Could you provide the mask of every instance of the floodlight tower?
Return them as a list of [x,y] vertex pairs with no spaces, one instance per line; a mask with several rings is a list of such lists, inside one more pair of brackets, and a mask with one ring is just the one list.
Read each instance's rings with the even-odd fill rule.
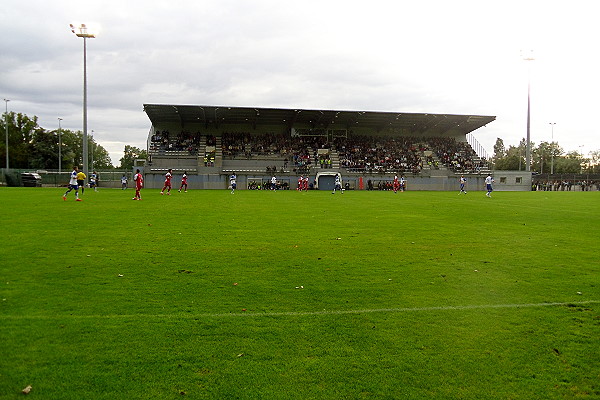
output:
[[[530,173],[531,167],[531,149],[530,126],[530,79],[530,69],[528,65],[528,86],[527,109],[527,135],[526,142],[527,140],[526,153],[526,171]],[[523,60],[529,62],[534,60],[533,55],[533,50],[529,50],[527,54],[523,56]]]
[[61,135],[62,133],[61,128],[61,124],[62,118],[58,117],[58,127],[59,125],[58,133],[59,139],[58,158],[58,168],[59,178],[60,180],[60,175],[62,171],[62,139]]
[[551,136],[552,140],[551,149],[551,176],[554,172],[554,168],[553,170],[554,162],[554,150],[552,146],[553,146],[553,134],[554,126],[557,124],[553,122],[548,123],[551,125]]
[[95,38],[95,34],[88,31],[88,27],[84,24],[80,24],[77,28],[72,24],[70,24],[71,31],[78,37],[83,38],[84,47],[83,48],[83,172],[87,177],[89,172],[88,167],[88,146],[87,123],[87,45],[86,43],[88,38]]
[[5,124],[6,144],[5,150],[6,154],[6,168],[8,171],[9,167],[9,148],[8,121],[8,105],[9,99],[4,99],[6,108],[5,115]]

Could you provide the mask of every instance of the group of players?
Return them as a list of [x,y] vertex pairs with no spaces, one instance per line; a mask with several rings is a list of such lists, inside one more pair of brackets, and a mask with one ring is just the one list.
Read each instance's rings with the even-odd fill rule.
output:
[[[406,180],[404,176],[400,178],[395,174],[393,182],[393,189],[394,193],[406,191]],[[171,187],[172,171],[170,168],[165,175],[165,183],[160,193],[162,196],[167,189],[167,195],[170,195]],[[133,200],[142,200],[139,197],[139,190],[143,185],[143,178],[138,168],[134,178],[136,185],[136,196]],[[309,185],[309,177],[299,176],[298,181],[297,191],[308,191]],[[489,173],[485,180],[486,188],[486,196],[490,197],[493,190],[492,185],[495,181]],[[343,195],[344,191],[340,174],[336,174],[335,179],[334,188],[332,194],[339,190]],[[229,187],[233,195],[235,193],[237,176],[234,172],[229,178]],[[467,194],[466,187],[467,180],[462,174],[459,180],[460,186],[459,194]],[[187,193],[187,173],[184,171],[179,192],[184,189]],[[273,187],[276,181],[273,176],[272,181]]]
[[[163,188],[161,190],[160,194],[163,195],[165,194],[165,190],[167,190],[167,195],[171,195],[170,194],[172,187],[172,182],[171,184],[172,176],[172,169],[168,169],[167,173],[165,175],[165,180]],[[185,170],[182,176],[182,178],[181,185],[179,189],[180,193],[183,189],[185,193],[186,192],[188,187],[187,180],[187,173]]]
[[300,191],[308,191],[309,187],[309,180],[308,176],[305,177],[301,175],[298,179],[298,183],[297,190]]
[[[83,195],[85,188],[85,182],[86,176],[84,172],[79,170],[77,166],[74,166],[70,176],[69,184],[67,190],[62,197],[65,202],[69,193],[74,190],[75,191],[76,201],[83,201],[79,196],[79,188],[81,188],[81,192]],[[95,191],[98,191],[97,187],[98,179],[98,175],[94,170],[90,176],[89,183],[89,187]]]
[[[491,198],[491,194],[493,190],[493,183],[496,181],[492,178],[491,174],[488,174],[484,181],[486,186],[486,196]],[[467,179],[463,176],[465,175],[461,175],[459,182],[460,186],[460,190],[458,194],[467,194],[466,187]]]
[[[79,187],[84,192],[84,186],[85,174],[79,171],[77,166],[74,166],[70,178],[68,189],[62,197],[66,201],[68,194],[73,190],[75,191],[76,201],[83,201],[79,197]],[[135,188],[135,194],[132,200],[141,200],[141,190],[143,187],[143,176],[138,168],[134,176]],[[406,191],[406,180],[403,176],[399,179],[396,174],[393,181],[393,189],[394,193]],[[170,195],[172,187],[171,181],[173,176],[172,169],[169,169],[165,175],[165,182],[160,194],[164,195],[166,189],[166,194]],[[308,191],[309,185],[309,177],[299,176],[297,191]],[[489,173],[485,180],[486,189],[487,191],[486,196],[490,197],[493,190],[492,185],[495,181]],[[335,179],[333,194],[337,191],[344,193],[340,174],[336,174]],[[231,194],[235,194],[237,175],[234,173],[229,176],[229,187],[231,190]],[[184,170],[179,191],[187,192],[188,187],[187,178],[188,180],[187,172]],[[459,194],[467,194],[466,187],[467,180],[462,174],[459,180],[460,186]],[[95,171],[90,175],[90,187],[97,191],[97,181],[98,177]],[[275,176],[271,179],[276,182]]]
[[[138,168],[134,176],[134,180],[136,187],[136,191],[133,200],[141,200],[140,192],[143,187],[143,175]],[[162,195],[164,195],[166,190],[166,195],[170,195],[172,187],[172,178],[173,176],[172,169],[168,169],[167,173],[165,175],[165,181],[160,193]],[[187,179],[188,181],[187,171],[184,171],[182,178],[180,187],[178,191],[179,192],[183,191],[187,193],[188,185]]]
[[404,176],[402,176],[399,180],[397,175],[395,175],[394,178],[392,186],[394,193],[396,193],[399,191],[403,192],[406,191],[406,180]]

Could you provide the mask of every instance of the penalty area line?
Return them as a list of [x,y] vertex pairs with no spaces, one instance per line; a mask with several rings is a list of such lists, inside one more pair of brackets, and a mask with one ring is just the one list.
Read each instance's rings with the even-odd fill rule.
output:
[[188,313],[160,314],[131,314],[79,315],[75,314],[65,315],[33,315],[29,316],[9,315],[0,316],[0,320],[39,319],[59,319],[63,318],[86,319],[134,319],[142,317],[146,318],[177,319],[217,318],[234,317],[244,317],[248,318],[269,317],[302,316],[339,315],[381,313],[399,313],[418,312],[441,311],[452,311],[486,309],[509,309],[564,306],[576,306],[600,303],[600,300],[591,300],[587,301],[561,302],[532,303],[512,304],[498,304],[476,305],[452,306],[411,307],[345,310],[300,311],[290,312],[246,312],[224,313],[200,313],[196,314]]

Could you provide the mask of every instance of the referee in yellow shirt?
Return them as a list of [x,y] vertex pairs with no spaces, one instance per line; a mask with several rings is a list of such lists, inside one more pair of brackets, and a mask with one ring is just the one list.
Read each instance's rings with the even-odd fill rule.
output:
[[84,192],[86,175],[81,171],[80,170],[77,174],[77,182],[78,186],[81,190],[82,195]]

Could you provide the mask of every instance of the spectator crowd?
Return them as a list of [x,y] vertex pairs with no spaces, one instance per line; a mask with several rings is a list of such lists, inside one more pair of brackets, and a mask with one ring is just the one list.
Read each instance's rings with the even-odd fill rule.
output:
[[[275,133],[254,134],[247,132],[223,132],[221,136],[221,148],[224,159],[237,159],[270,158],[284,161],[286,169],[290,162],[295,172],[306,173],[312,168],[333,168],[333,155],[335,151],[339,159],[339,166],[352,172],[384,173],[389,172],[418,174],[426,166],[431,169],[438,169],[443,166],[457,173],[468,173],[479,172],[487,167],[486,161],[478,157],[468,143],[454,140],[456,138],[428,137],[351,135],[344,137],[340,136],[328,141],[326,136],[294,136]],[[202,134],[183,131],[175,135],[164,129],[151,136],[151,150],[156,152],[167,151],[186,151],[193,155],[197,154]],[[207,135],[205,145],[213,147],[217,145],[217,138],[213,135]],[[210,156],[204,162],[208,167],[215,162]]]
[[540,180],[532,182],[532,190],[537,191],[589,191],[600,190],[600,182],[592,180]]
[[170,134],[169,130],[165,130],[161,131],[158,131],[151,137],[150,150],[158,152],[158,153],[166,151],[186,151],[193,155],[197,153],[200,140],[200,134],[183,131],[175,135]]

